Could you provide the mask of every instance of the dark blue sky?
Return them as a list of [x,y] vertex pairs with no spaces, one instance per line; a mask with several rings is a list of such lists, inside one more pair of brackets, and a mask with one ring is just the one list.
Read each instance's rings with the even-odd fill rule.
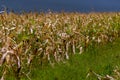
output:
[[61,0],[0,0],[0,7],[1,9],[4,5],[5,6],[9,9],[16,11],[35,11],[33,10],[42,11],[48,11],[49,9],[53,11],[62,11],[62,10],[66,11],[70,11],[85,12],[98,11],[96,12],[101,11],[99,12],[103,11],[102,12],[110,11],[114,12],[112,11],[120,11],[120,0],[67,0],[69,1]]

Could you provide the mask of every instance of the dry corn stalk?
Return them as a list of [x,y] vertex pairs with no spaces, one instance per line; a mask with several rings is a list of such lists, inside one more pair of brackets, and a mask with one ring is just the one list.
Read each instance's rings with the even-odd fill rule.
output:
[[107,74],[108,75],[102,76],[91,70],[89,72],[86,77],[86,79],[93,75],[95,76],[93,77],[97,77],[98,80],[119,80],[120,78],[120,69],[118,67],[117,65],[116,67],[113,71],[113,75],[112,76]]

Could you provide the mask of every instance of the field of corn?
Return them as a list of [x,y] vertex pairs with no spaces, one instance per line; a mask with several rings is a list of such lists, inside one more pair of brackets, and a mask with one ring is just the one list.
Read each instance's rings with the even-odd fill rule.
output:
[[28,73],[30,71],[33,59],[37,59],[36,64],[38,64],[42,65],[45,63],[49,63],[52,65],[53,63],[57,63],[66,60],[67,58],[68,60],[70,55],[78,53],[81,54],[85,51],[90,47],[95,46],[99,46],[113,41],[119,37],[120,37],[120,13],[91,13],[87,14],[79,13],[54,13],[48,12],[50,13],[39,13],[41,14],[35,13],[26,13],[20,14],[8,13],[0,14],[0,68],[2,73],[0,73],[1,79],[2,80],[4,80],[6,75],[13,73],[17,80],[19,80],[23,74],[29,78],[25,72],[27,70],[29,70]]

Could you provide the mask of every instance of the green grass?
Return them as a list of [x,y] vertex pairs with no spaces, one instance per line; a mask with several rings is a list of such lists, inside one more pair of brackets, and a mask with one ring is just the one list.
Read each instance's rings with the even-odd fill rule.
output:
[[82,54],[81,55],[77,54],[70,56],[70,58],[71,59],[63,61],[66,63],[61,62],[59,63],[55,63],[54,66],[52,66],[48,64],[44,65],[41,67],[38,66],[40,65],[37,65],[37,62],[33,62],[35,63],[34,68],[32,68],[32,72],[31,72],[30,76],[32,80],[96,80],[98,79],[94,76],[90,76],[90,77],[86,79],[86,75],[88,74],[89,70],[92,70],[101,75],[104,76],[108,74],[109,75],[113,75],[113,71],[116,66],[120,67],[120,39],[117,40],[112,43],[109,43],[103,46],[100,46],[96,48],[90,49],[90,48],[85,52]]

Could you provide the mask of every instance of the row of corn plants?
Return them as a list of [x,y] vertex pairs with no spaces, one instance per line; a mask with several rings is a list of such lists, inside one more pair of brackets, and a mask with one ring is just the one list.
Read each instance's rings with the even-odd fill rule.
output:
[[[80,54],[84,52],[89,47],[93,46],[97,46],[111,42],[120,36],[120,13],[91,13],[87,14],[77,13],[54,13],[48,12],[50,13],[26,13],[20,14],[8,13],[0,14],[0,67],[1,71],[0,76],[1,74],[1,79],[4,79],[6,75],[11,73],[11,71],[16,78],[18,80],[20,79],[21,75],[25,75],[28,79],[30,79],[28,75],[26,74],[30,72],[30,65],[35,58],[37,58],[37,64],[42,64],[46,62],[52,63],[57,62],[63,61],[65,59],[69,59],[69,55],[78,53]],[[26,67],[29,71],[25,71]]]

